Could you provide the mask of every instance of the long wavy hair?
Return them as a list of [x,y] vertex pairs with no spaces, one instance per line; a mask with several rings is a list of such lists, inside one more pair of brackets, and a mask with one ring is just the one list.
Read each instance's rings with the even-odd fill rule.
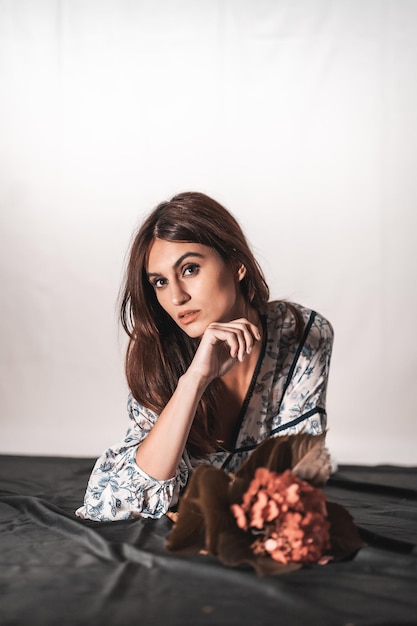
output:
[[[175,390],[179,379],[189,367],[200,340],[188,337],[178,326],[159,304],[154,290],[147,277],[146,269],[148,252],[151,244],[155,238],[171,241],[197,243],[213,247],[224,261],[235,267],[243,264],[246,268],[246,275],[240,283],[245,301],[261,314],[265,311],[266,304],[269,298],[269,290],[262,272],[237,221],[224,207],[203,193],[195,192],[183,192],[157,206],[147,217],[134,238],[121,293],[120,321],[129,338],[125,362],[127,381],[134,398],[143,405],[159,414],[167,404]],[[214,380],[207,388],[198,406],[188,439],[187,448],[193,456],[202,457],[218,449],[216,437],[217,416],[220,397],[220,381]]]

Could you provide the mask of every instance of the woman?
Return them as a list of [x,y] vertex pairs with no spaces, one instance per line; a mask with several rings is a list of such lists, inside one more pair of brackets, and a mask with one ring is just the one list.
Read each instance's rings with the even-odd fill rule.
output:
[[121,321],[129,337],[126,359],[126,376],[131,391],[128,402],[130,426],[123,442],[108,449],[96,462],[87,487],[84,503],[77,511],[79,517],[103,521],[141,517],[160,517],[176,504],[194,467],[200,463],[209,463],[230,472],[236,471],[254,448],[267,437],[302,432],[321,434],[326,426],[325,398],[333,336],[331,325],[316,312],[282,301],[268,302],[269,291],[262,273],[237,222],[226,209],[202,193],[186,192],[160,204],[145,220],[132,245],[121,307]]

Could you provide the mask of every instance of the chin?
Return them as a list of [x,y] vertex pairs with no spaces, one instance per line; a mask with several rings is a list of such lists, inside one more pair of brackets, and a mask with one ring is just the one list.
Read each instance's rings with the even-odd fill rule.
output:
[[189,337],[194,339],[201,338],[204,333],[204,331],[190,329],[181,327],[181,330]]
[[181,330],[188,336],[194,339],[201,338],[207,326],[200,323],[195,323],[187,326],[179,324],[178,325]]

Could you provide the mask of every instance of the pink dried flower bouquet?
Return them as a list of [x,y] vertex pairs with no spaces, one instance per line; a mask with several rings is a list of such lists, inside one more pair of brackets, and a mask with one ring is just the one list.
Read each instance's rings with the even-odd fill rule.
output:
[[297,477],[288,469],[280,475],[265,468],[258,468],[253,479],[243,497],[242,504],[232,504],[231,509],[235,517],[238,527],[253,534],[255,539],[251,545],[254,554],[265,554],[284,564],[294,562],[306,564],[319,562],[330,547],[329,522],[327,518],[326,499],[323,492]]
[[187,488],[180,501],[174,524],[167,538],[167,549],[185,554],[215,555],[225,566],[233,567],[250,565],[261,576],[287,573],[308,564],[320,564],[353,556],[364,544],[349,512],[342,505],[327,501],[322,489],[330,474],[329,456],[324,444],[324,435],[316,436],[302,434],[268,439],[259,446],[234,476],[207,464],[201,464],[194,470]]

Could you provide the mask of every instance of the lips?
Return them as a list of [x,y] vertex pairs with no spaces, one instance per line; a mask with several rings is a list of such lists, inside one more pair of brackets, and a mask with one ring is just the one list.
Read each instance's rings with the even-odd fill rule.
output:
[[180,323],[183,325],[187,325],[195,321],[195,320],[200,313],[200,311],[198,310],[186,310],[178,314],[178,318]]

